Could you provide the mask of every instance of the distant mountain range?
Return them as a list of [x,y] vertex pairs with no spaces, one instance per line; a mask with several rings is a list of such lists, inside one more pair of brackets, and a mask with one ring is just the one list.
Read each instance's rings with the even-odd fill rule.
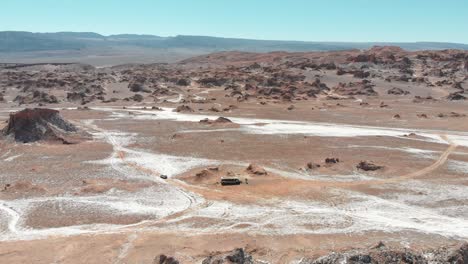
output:
[[398,46],[407,50],[425,50],[458,49],[468,50],[468,44],[425,42],[403,43],[387,43],[319,42],[259,40],[198,36],[186,36],[164,37],[149,35],[123,34],[106,36],[90,32],[75,32],[37,33],[17,31],[0,31],[0,63],[82,63],[97,66],[108,66],[131,63],[168,63],[180,61],[192,57],[216,52],[227,51],[266,52],[277,51],[299,52],[304,51],[325,51],[359,49],[367,49],[377,45],[385,45]]
[[105,36],[96,33],[88,32],[69,32],[47,33],[37,33],[17,31],[4,31],[0,33],[0,52],[25,52],[48,51],[79,51],[108,48],[131,47],[135,49],[141,48],[150,49],[185,49],[202,50],[205,52],[211,52],[233,50],[259,52],[280,51],[322,51],[356,49],[366,49],[376,45],[385,45],[398,46],[406,50],[453,49],[459,49],[468,50],[468,44],[429,42],[421,42],[405,43],[391,42],[379,43],[373,42],[365,43],[343,42],[316,42],[294,41],[256,40],[248,39],[226,38],[202,36],[187,36],[163,37],[151,35],[145,35],[125,34]]

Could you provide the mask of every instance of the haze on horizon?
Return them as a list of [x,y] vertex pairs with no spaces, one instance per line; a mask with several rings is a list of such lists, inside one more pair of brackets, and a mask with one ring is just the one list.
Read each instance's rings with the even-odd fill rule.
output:
[[367,42],[413,42],[420,41],[468,43],[468,34],[464,34],[468,20],[468,2],[456,0],[439,1],[435,0],[383,0],[379,1],[365,0],[341,0],[319,1],[295,0],[286,1],[274,0],[258,0],[218,1],[214,0],[196,1],[185,0],[165,1],[136,0],[132,1],[119,1],[103,0],[99,1],[85,0],[78,1],[66,0],[16,0],[2,3],[0,11],[0,31],[59,32],[63,31],[86,32],[94,32],[106,35],[127,33],[136,34],[148,34],[162,36],[195,35],[258,39],[316,41]]

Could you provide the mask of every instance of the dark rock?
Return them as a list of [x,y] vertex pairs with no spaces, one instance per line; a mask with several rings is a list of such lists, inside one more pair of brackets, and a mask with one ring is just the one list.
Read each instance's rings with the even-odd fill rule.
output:
[[190,79],[180,78],[182,79],[177,80],[176,84],[180,86],[190,86],[191,82]]
[[254,264],[254,261],[252,256],[246,252],[242,248],[238,248],[231,252],[226,254],[218,253],[216,253],[210,256],[203,260],[202,264]]
[[169,257],[163,254],[158,257],[155,258],[153,262],[155,264],[179,264],[179,261],[178,261],[172,257]]
[[452,101],[457,100],[464,100],[467,98],[460,92],[456,92],[449,94],[447,97],[447,99]]
[[337,158],[326,158],[325,161],[326,164],[335,164],[340,162],[341,161]]
[[130,83],[128,87],[132,92],[141,92],[150,93],[151,91],[145,87],[142,83],[132,82],[134,83]]
[[361,170],[368,171],[374,171],[385,168],[382,166],[376,165],[373,163],[369,161],[361,161],[356,167]]
[[174,112],[194,112],[194,110],[189,106],[185,105],[182,105],[178,106],[175,110],[174,108]]

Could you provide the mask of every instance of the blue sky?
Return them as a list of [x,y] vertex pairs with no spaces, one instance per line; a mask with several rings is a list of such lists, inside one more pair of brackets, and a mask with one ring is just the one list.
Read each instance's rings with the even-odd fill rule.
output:
[[184,35],[199,35],[264,39],[322,41],[432,41],[468,43],[468,0],[288,0],[65,0],[2,0],[0,4],[0,30],[17,30],[39,32],[78,31],[90,31],[105,34],[130,33],[151,34],[163,36]]

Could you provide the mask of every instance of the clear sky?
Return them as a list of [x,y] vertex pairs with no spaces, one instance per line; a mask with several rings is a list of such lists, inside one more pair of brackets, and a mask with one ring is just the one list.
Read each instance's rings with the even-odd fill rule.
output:
[[358,42],[379,41],[431,41],[468,43],[468,0],[0,0],[0,31],[13,30],[40,32],[75,31],[97,32],[102,34],[135,33],[165,36],[184,35],[198,35],[262,39],[324,41],[354,41]]

